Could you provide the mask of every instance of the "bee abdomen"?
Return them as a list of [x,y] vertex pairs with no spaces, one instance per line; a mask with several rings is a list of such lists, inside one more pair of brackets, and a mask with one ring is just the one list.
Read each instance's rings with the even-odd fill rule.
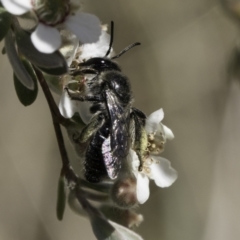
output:
[[105,129],[105,126],[101,126],[103,127],[95,134],[90,143],[86,151],[84,166],[85,166],[85,177],[87,181],[94,183],[100,182],[103,178],[107,177],[107,173],[104,162],[102,151],[102,145],[106,137],[101,134],[101,129]]

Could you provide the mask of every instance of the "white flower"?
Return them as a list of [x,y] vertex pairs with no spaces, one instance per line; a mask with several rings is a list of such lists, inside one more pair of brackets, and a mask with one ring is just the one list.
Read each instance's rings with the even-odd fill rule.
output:
[[21,15],[29,11],[32,7],[31,1],[23,0],[1,0],[2,4],[6,10],[10,12],[11,14],[16,15]]
[[139,164],[139,160],[137,155],[135,151],[131,150],[130,150],[129,154],[132,161],[133,172],[137,180],[137,187],[136,185],[137,196],[138,202],[141,204],[145,203],[148,199],[150,194],[149,185],[149,179],[154,180],[155,184],[159,187],[163,188],[171,186],[174,183],[177,178],[178,174],[177,174],[176,170],[171,167],[171,163],[166,159],[159,156],[151,155],[144,159],[143,168],[141,172],[138,171]]
[[152,153],[150,154],[158,154],[162,152],[163,151],[166,140],[171,140],[175,137],[174,136],[173,132],[166,126],[161,123],[164,117],[164,113],[162,108],[150,114],[146,121],[145,128],[146,131],[148,135],[149,146],[148,150]]
[[[72,118],[75,113],[79,113],[80,116],[82,120],[85,124],[89,123],[90,119],[91,119],[92,115],[89,110],[91,105],[91,103],[87,102],[82,102],[75,100],[71,100],[66,90],[63,90],[63,92],[60,99],[59,106],[60,113],[66,118]],[[71,83],[71,82],[72,81],[68,82]]]
[[35,13],[39,21],[37,27],[31,35],[31,39],[34,45],[40,52],[47,53],[52,53],[58,49],[61,45],[61,36],[57,28],[63,28],[68,30],[74,34],[83,43],[92,43],[98,41],[101,31],[100,23],[99,19],[95,16],[91,14],[81,12],[75,13],[75,11],[80,6],[76,6],[68,0],[66,0],[58,4],[55,4],[49,0],[44,4],[38,4],[38,1],[28,0],[1,0],[3,5],[11,14],[16,15],[21,15],[27,12],[31,11]]
[[[106,54],[109,48],[110,40],[110,36],[107,32],[107,29],[105,25],[104,27],[103,25],[102,30],[99,40],[95,43],[88,43],[84,44],[79,47],[79,55],[78,60],[79,62],[88,60],[88,59],[96,57],[105,57]],[[111,50],[110,54],[106,57],[111,57],[113,53],[113,50]]]
[[158,187],[162,187],[163,188],[171,186],[176,180],[178,175],[176,171],[171,167],[171,163],[166,159],[159,156],[160,153],[163,149],[165,143],[167,139],[173,139],[174,137],[172,131],[161,123],[164,116],[163,110],[161,109],[156,111],[149,116],[146,121],[145,128],[146,132],[148,135],[148,145],[147,152],[146,156],[144,156],[142,165],[142,169],[140,172],[139,169],[140,161],[135,151],[130,150],[129,157],[132,162],[132,168],[137,180],[137,184],[136,191],[138,201],[141,205],[148,200],[150,194],[149,185],[149,179],[152,179]]
[[[96,57],[104,57],[109,48],[110,39],[110,35],[106,32],[107,28],[103,25],[102,32],[100,38],[96,43],[86,44],[81,45],[76,52],[75,50],[71,51],[71,49],[61,50],[64,56],[68,58],[68,65],[70,66],[72,60],[74,61],[81,62],[81,61]],[[82,102],[75,100],[71,100],[66,91],[63,91],[60,101],[59,106],[60,111],[63,116],[67,118],[71,118],[74,114],[74,113],[78,112],[81,118],[86,125],[89,122],[92,116],[89,110],[92,103],[86,102]],[[91,79],[96,75],[87,74],[89,75],[84,76],[85,80],[86,81],[82,81],[82,87],[85,93],[88,92],[86,82]],[[64,85],[66,86],[74,82],[80,84],[75,80],[68,79]],[[106,57],[110,57],[113,51],[113,49],[110,54]],[[75,57],[71,56],[71,54],[77,55]]]
[[62,40],[63,42],[62,46],[59,50],[64,57],[66,61],[68,66],[70,67],[72,62],[76,56],[79,46],[79,41],[75,35],[71,34],[67,31],[61,31]]

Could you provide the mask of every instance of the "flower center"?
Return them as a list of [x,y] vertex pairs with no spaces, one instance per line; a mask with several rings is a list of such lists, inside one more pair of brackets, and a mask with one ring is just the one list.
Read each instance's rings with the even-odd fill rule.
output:
[[148,135],[148,143],[146,151],[148,152],[155,153],[161,153],[164,149],[165,140],[161,132],[161,136],[160,139],[156,139],[155,134],[157,133],[151,133],[149,134]]
[[70,0],[35,0],[37,1],[32,1],[32,4],[35,12],[40,22],[49,26],[54,26],[61,23],[65,21],[65,18],[69,15],[70,9]]
[[143,164],[142,171],[139,171],[149,176],[151,175],[151,170],[150,165],[154,162],[156,162],[149,156],[145,156],[143,159]]

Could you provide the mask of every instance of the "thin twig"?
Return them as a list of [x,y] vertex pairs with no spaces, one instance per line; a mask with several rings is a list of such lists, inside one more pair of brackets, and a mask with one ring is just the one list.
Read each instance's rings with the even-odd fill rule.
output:
[[84,187],[89,188],[93,190],[98,191],[102,193],[109,193],[110,190],[113,184],[113,182],[107,182],[95,183],[91,183],[83,179],[81,179],[81,185]]
[[83,190],[77,185],[75,189],[75,195],[77,199],[82,206],[85,211],[89,214],[90,218],[95,215],[96,216],[100,217],[105,220],[107,221],[105,217],[99,210],[92,206],[92,204],[85,198],[85,194]]
[[37,78],[41,86],[48,103],[49,109],[50,109],[54,127],[55,132],[62,161],[62,168],[61,175],[65,176],[69,182],[74,182],[76,185],[79,179],[72,169],[65,146],[63,137],[60,125],[59,124],[65,125],[69,125],[70,120],[63,117],[60,113],[51,93],[43,75],[34,65],[33,67],[37,76]]
[[33,66],[37,76],[37,78],[41,86],[47,100],[50,109],[54,127],[57,140],[59,149],[61,156],[62,162],[62,166],[61,175],[66,177],[69,184],[74,183],[74,187],[77,199],[82,206],[88,213],[90,215],[96,214],[104,218],[104,217],[100,211],[96,209],[90,204],[86,198],[86,194],[92,199],[98,201],[100,200],[105,201],[110,198],[106,195],[98,196],[98,198],[93,194],[85,192],[80,186],[82,180],[84,183],[85,181],[79,178],[74,172],[71,166],[65,146],[63,137],[60,125],[60,123],[64,125],[69,120],[62,117],[58,109],[50,91],[43,75],[37,68]]
[[81,189],[82,195],[87,199],[89,200],[96,201],[99,203],[101,202],[106,204],[111,203],[113,202],[111,200],[109,194],[104,194],[97,192],[89,191],[82,188]]
[[67,127],[72,124],[71,120],[68,119],[63,117],[60,112],[51,93],[43,75],[40,70],[38,70],[34,65],[33,67],[35,72],[37,76],[39,82],[42,88],[49,106],[50,110],[54,117],[54,119],[57,119],[57,122],[66,127]]

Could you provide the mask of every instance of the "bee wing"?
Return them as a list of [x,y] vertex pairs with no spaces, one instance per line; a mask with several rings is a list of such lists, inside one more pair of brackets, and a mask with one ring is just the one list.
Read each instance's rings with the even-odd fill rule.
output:
[[[128,154],[130,145],[129,136],[130,112],[129,108],[124,107],[120,104],[118,98],[112,91],[108,90],[105,92],[106,96],[106,102],[109,115],[111,123],[110,136],[108,143],[111,148],[111,157],[108,156],[104,157],[104,160],[109,177],[112,179],[116,178],[121,168],[122,163],[126,158]],[[107,146],[107,140],[105,140],[106,144]]]

